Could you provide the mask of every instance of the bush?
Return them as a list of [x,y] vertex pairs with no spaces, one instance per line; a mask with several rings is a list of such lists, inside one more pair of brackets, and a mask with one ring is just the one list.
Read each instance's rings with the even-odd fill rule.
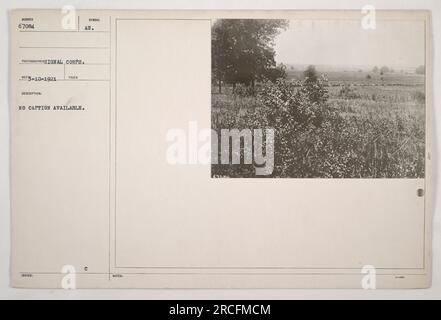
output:
[[425,103],[425,93],[420,91],[415,91],[414,93],[413,91],[412,98],[419,103]]
[[324,119],[328,117],[326,107],[326,102],[328,98],[328,92],[326,86],[327,79],[322,77],[313,82],[311,78],[307,78],[302,82],[291,82],[280,79],[274,83],[269,82],[265,83],[259,95],[259,99],[264,108],[260,110],[265,114],[259,114],[259,119],[264,119],[265,123],[262,123],[262,127],[266,127],[275,128],[276,133],[275,148],[275,161],[274,176],[294,176],[298,175],[302,176],[307,172],[311,172],[311,170],[305,167],[306,164],[303,158],[307,152],[304,148],[309,148],[311,134],[322,127]]
[[425,73],[425,66],[423,65],[419,66],[418,66],[415,71],[416,74],[424,75]]
[[267,126],[276,127],[283,123],[287,123],[291,126],[303,126],[311,124],[319,125],[322,120],[322,108],[327,99],[327,90],[324,85],[324,79],[314,83],[310,82],[291,82],[279,78],[275,83],[270,82],[266,82],[262,87],[259,97],[260,102],[266,107]]

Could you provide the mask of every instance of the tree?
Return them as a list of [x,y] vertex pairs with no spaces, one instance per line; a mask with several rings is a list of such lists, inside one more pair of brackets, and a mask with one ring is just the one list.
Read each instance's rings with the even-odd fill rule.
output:
[[323,103],[327,98],[327,89],[324,88],[323,83],[327,81],[323,74],[321,77],[313,65],[309,65],[304,72],[304,77],[305,77],[302,90],[308,95],[311,102],[319,103]]
[[304,75],[306,83],[310,83],[317,82],[318,78],[318,74],[316,69],[313,65],[309,65],[305,71],[304,70]]
[[228,83],[233,85],[234,88],[237,83],[241,83],[254,87],[255,81],[263,78],[269,69],[276,67],[274,56],[275,52],[273,48],[275,38],[280,32],[288,27],[288,21],[273,19],[269,20],[261,19],[222,19],[216,21],[212,27],[212,71],[213,77],[218,86],[219,92],[222,90],[222,83]]
[[379,72],[379,68],[376,66],[375,66],[372,71],[375,73],[378,73]]
[[389,73],[390,71],[389,67],[385,66],[383,66],[382,68],[381,66],[380,73],[382,74]]
[[425,66],[423,65],[421,65],[417,67],[415,71],[416,74],[419,74],[424,75],[425,73]]

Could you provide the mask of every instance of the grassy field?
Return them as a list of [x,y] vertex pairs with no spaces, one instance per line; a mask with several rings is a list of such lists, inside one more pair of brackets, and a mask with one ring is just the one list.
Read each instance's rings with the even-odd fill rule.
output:
[[[392,85],[397,86],[424,86],[424,75],[417,74],[409,72],[397,72],[383,74],[358,70],[360,71],[348,70],[343,70],[339,71],[324,71],[320,73],[326,74],[330,86],[336,86],[346,84],[376,86],[388,86]],[[291,71],[293,70],[287,70],[287,78],[301,80],[304,78],[302,70]],[[368,74],[372,78],[368,79]]]
[[[276,130],[275,169],[272,177],[283,177],[302,178],[306,177],[353,178],[409,178],[424,177],[425,112],[424,76],[403,72],[395,72],[382,75],[364,71],[327,71],[324,89],[327,93],[325,102],[318,107],[311,102],[320,118],[320,123],[299,123],[295,113],[289,113],[293,123],[289,130],[282,128],[281,120],[271,123],[261,120],[268,117],[279,106],[263,102],[269,100],[262,96],[262,84],[256,85],[256,94],[247,94],[238,90],[234,93],[231,87],[225,86],[221,94],[217,94],[217,87],[212,87],[212,129],[231,128],[250,128],[274,126]],[[232,177],[253,177],[253,167],[248,165],[212,165],[212,175]],[[303,81],[303,73],[299,71],[287,71],[288,81],[293,80]],[[294,102],[290,102],[292,108],[297,108]]]

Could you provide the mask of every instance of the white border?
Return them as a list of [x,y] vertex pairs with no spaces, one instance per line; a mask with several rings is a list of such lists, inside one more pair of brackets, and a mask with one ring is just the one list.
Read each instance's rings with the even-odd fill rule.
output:
[[[82,290],[73,291],[13,289],[9,287],[9,257],[10,237],[9,188],[9,141],[8,72],[8,55],[9,49],[8,10],[15,8],[60,8],[64,5],[73,5],[79,9],[228,9],[359,9],[368,4],[373,5],[378,9],[428,9],[432,11],[433,34],[433,71],[434,89],[441,86],[441,72],[437,66],[441,58],[440,34],[441,26],[441,0],[372,0],[368,1],[352,0],[295,0],[274,0],[270,1],[248,0],[239,1],[235,0],[212,1],[196,0],[189,1],[169,0],[160,2],[149,0],[145,1],[139,0],[126,1],[122,0],[107,1],[103,0],[79,0],[75,1],[45,0],[1,0],[0,5],[1,16],[0,23],[1,36],[0,59],[0,98],[0,298],[13,299],[64,299],[122,298],[141,299],[302,299],[306,298],[315,299],[388,299],[392,298],[405,299],[441,299],[441,215],[437,209],[437,180],[436,173],[439,162],[435,162],[433,170],[435,188],[434,192],[433,245],[433,277],[432,288],[420,290],[378,290],[374,291],[354,290],[318,290],[314,289],[302,290],[297,289],[289,290],[229,290],[225,289],[213,290]],[[436,107],[441,98],[439,90],[434,90],[433,104],[434,138],[434,159],[437,154],[437,139],[440,135],[436,125],[441,123],[441,119]]]

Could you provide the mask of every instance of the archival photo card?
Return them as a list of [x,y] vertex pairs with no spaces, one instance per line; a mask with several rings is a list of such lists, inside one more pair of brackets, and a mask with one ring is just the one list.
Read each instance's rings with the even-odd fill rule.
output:
[[428,11],[375,10],[371,7],[355,10],[313,11],[191,11],[79,10],[69,7],[58,10],[17,9],[10,12],[11,216],[11,287],[28,288],[426,288],[431,285],[432,193],[431,161],[432,59],[431,17]]

